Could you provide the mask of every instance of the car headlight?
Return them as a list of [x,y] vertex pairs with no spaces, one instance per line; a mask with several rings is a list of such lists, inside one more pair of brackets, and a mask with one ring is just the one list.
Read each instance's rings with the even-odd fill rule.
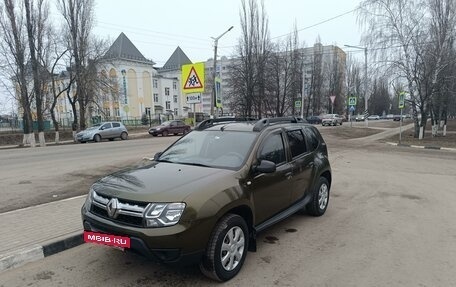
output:
[[145,221],[147,227],[162,227],[171,226],[177,224],[181,217],[184,211],[186,204],[184,203],[153,203],[148,206],[145,212]]
[[93,201],[93,197],[94,191],[91,187],[85,201],[84,205],[85,209],[90,210],[90,207]]

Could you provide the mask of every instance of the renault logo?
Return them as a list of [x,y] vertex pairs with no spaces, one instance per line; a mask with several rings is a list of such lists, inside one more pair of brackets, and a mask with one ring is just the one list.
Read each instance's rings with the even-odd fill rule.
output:
[[107,210],[108,216],[114,219],[116,219],[118,215],[119,211],[118,207],[119,203],[117,199],[118,198],[112,198],[108,203],[106,207],[107,207]]

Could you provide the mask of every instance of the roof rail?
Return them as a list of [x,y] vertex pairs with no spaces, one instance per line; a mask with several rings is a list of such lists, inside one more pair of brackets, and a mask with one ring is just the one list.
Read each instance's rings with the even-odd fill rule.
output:
[[255,125],[253,129],[253,131],[260,131],[266,127],[272,125],[270,124],[287,123],[306,123],[308,122],[303,119],[299,117],[298,117],[291,116],[293,117],[286,117],[268,118],[264,118],[258,121]]
[[249,117],[232,117],[230,118],[218,118],[205,120],[198,124],[198,126],[194,129],[197,130],[203,130],[212,126],[219,123],[224,123],[243,122],[248,122],[255,121],[259,120],[257,118]]

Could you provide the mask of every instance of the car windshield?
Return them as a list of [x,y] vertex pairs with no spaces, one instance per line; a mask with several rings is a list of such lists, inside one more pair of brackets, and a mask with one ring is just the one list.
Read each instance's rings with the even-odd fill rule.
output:
[[171,124],[171,122],[170,121],[166,121],[161,124],[163,126],[167,126]]
[[159,157],[158,161],[218,168],[237,169],[243,164],[258,134],[254,133],[231,131],[206,131],[194,131],[182,138],[169,148]]

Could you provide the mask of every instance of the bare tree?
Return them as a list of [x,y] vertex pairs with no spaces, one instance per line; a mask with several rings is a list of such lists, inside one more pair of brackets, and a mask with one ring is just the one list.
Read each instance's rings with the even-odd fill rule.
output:
[[[59,9],[66,23],[65,27],[68,39],[69,48],[71,52],[74,64],[71,68],[76,80],[76,91],[74,94],[73,100],[77,101],[79,110],[79,124],[81,129],[86,129],[86,109],[91,100],[91,95],[88,89],[87,83],[88,79],[86,70],[89,64],[89,56],[90,34],[92,29],[94,9],[94,0],[59,0]],[[73,124],[73,131],[76,131],[77,126]],[[75,103],[72,103],[72,107],[75,108]]]
[[[411,104],[415,123],[415,137],[423,138],[432,96],[436,93],[439,76],[448,64],[445,60],[445,55],[450,46],[455,24],[454,1],[450,0],[394,0],[368,0],[363,2],[360,16],[362,21],[367,27],[367,33],[364,39],[369,46],[376,49],[371,49],[373,56],[388,64],[390,72],[395,74],[406,82],[409,96],[408,100]],[[419,112],[421,119],[417,117]]]
[[43,101],[44,101],[44,88],[46,85],[47,77],[46,79],[47,72],[42,64],[46,53],[45,40],[47,29],[47,22],[49,10],[49,7],[44,0],[39,0],[31,4],[29,0],[24,0],[24,4],[26,19],[26,27],[28,39],[28,44],[30,52],[30,64],[32,72],[33,82],[33,87],[35,102],[40,146],[45,146],[43,109],[44,109]]
[[4,0],[0,8],[0,27],[3,32],[1,38],[1,51],[7,63],[7,66],[10,71],[11,77],[15,83],[17,91],[19,104],[22,110],[22,114],[24,134],[24,138],[23,143],[30,143],[31,147],[35,147],[35,139],[33,131],[33,123],[31,107],[32,100],[28,90],[26,63],[28,57],[27,50],[24,27],[24,18],[22,7],[17,7],[14,0]]
[[234,64],[230,67],[231,72],[230,74],[229,83],[233,88],[230,93],[230,97],[231,109],[242,115],[247,116],[262,114],[263,104],[261,96],[265,88],[264,76],[267,71],[264,68],[268,56],[270,44],[267,18],[263,3],[260,8],[255,0],[248,0],[247,4],[245,0],[242,0],[240,16],[242,34],[236,49],[236,59]]

